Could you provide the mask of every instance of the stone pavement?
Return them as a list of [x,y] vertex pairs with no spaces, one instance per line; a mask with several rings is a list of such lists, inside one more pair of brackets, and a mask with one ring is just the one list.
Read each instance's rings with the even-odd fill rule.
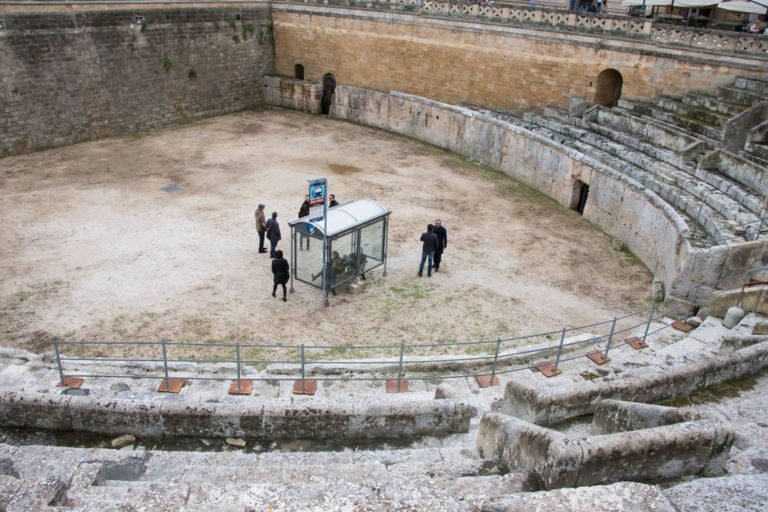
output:
[[[266,448],[246,439],[246,448],[231,447],[222,439],[204,439],[211,452],[155,450],[151,439],[141,439],[122,448],[77,448],[19,444],[6,428],[2,432],[6,444],[0,444],[0,510],[231,511],[364,510],[611,511],[763,511],[768,500],[768,422],[767,371],[759,375],[689,396],[686,403],[697,412],[730,421],[737,433],[726,467],[727,473],[710,478],[694,477],[662,486],[631,482],[542,492],[529,492],[524,473],[506,473],[494,463],[480,458],[475,445],[480,417],[487,411],[500,411],[507,377],[502,375],[500,387],[480,388],[473,379],[458,379],[438,385],[428,381],[410,381],[411,393],[386,396],[381,383],[365,384],[322,383],[315,397],[291,394],[292,381],[260,383],[249,397],[226,395],[228,383],[196,381],[177,395],[157,394],[155,381],[132,379],[87,379],[90,396],[140,402],[181,401],[192,407],[202,404],[243,403],[248,400],[316,405],[328,401],[358,403],[385,400],[433,401],[437,392],[477,409],[468,432],[439,437],[420,437],[404,444],[390,441],[331,449],[321,443],[276,442]],[[611,361],[598,369],[602,379],[617,379],[638,366],[654,372],[714,355],[724,336],[749,337],[759,318],[751,314],[730,331],[712,316],[688,335],[667,329],[640,352],[624,347],[611,353]],[[56,368],[44,358],[7,349],[0,354],[0,390],[13,390],[40,396],[60,394]],[[580,374],[596,373],[596,365],[584,357],[563,362],[561,375],[548,379],[537,373],[514,376],[543,387],[577,387],[586,381]],[[589,431],[586,424],[578,421],[558,427],[571,434]]]

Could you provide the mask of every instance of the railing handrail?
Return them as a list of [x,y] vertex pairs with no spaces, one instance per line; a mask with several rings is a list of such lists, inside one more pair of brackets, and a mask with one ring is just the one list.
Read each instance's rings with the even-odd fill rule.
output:
[[[260,359],[242,358],[242,351],[246,349],[265,349],[265,345],[237,343],[207,344],[195,342],[145,341],[78,341],[54,340],[54,351],[60,379],[60,385],[65,386],[65,377],[118,378],[144,378],[168,380],[173,373],[174,378],[220,381],[233,379],[233,375],[221,371],[221,367],[231,365],[236,372],[235,377],[239,385],[246,367],[260,365],[288,365],[288,368],[273,368],[267,376],[248,375],[248,380],[287,380],[300,379],[303,384],[308,377],[315,380],[364,381],[397,380],[398,384],[406,378],[452,379],[486,375],[495,376],[537,367],[545,361],[554,361],[554,371],[556,375],[560,363],[598,352],[607,358],[609,351],[623,348],[634,336],[645,342],[650,336],[669,328],[671,324],[663,324],[651,331],[654,321],[682,310],[689,311],[696,302],[708,299],[718,292],[702,296],[698,285],[688,295],[688,299],[671,297],[659,304],[605,321],[536,334],[475,342],[462,342],[415,344],[401,344],[389,346],[269,345],[274,349],[301,354],[298,359],[289,357]],[[62,347],[91,345],[108,346],[161,346],[162,358],[122,358],[68,357],[62,354]],[[154,372],[113,374],[82,371],[66,374],[63,367],[68,363],[75,363],[81,368],[85,363],[155,364],[162,368]],[[390,349],[397,352],[390,358],[380,357],[373,359],[347,359],[307,358],[307,352],[316,351],[328,352],[335,349],[369,350],[376,353]],[[413,349],[462,347],[488,345],[489,351],[482,354],[457,354],[437,358],[433,355],[407,356],[406,352]],[[169,357],[167,349],[175,347],[200,347],[220,353],[236,351],[234,359],[225,357],[184,359]],[[767,266],[730,276],[726,280],[736,280],[742,283],[726,291],[744,290],[754,273],[768,270]],[[504,349],[504,344],[541,338],[549,340],[559,339],[556,343]],[[205,368],[188,369],[188,365],[217,364],[217,374],[205,375]],[[604,325],[610,325],[609,333],[597,334],[585,330]],[[344,368],[344,375],[325,373],[323,367]],[[617,325],[633,317],[642,318],[627,325]],[[566,342],[567,332],[581,333]],[[364,365],[368,367],[361,371],[350,367]],[[626,333],[635,335],[618,342]],[[282,372],[290,376],[279,377]]]

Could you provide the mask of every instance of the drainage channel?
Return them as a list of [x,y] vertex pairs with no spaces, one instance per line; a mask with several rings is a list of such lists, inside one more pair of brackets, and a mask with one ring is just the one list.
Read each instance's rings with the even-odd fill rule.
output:
[[[245,447],[230,446],[223,438],[164,437],[162,438],[136,438],[135,442],[119,449],[130,450],[176,451],[199,452],[215,452],[236,451],[248,453],[287,452],[315,452],[353,450],[397,450],[441,446],[444,437],[425,437],[402,439],[319,440],[265,440],[244,438]],[[1,427],[0,432],[0,443],[16,446],[34,446],[38,445],[77,448],[97,448],[112,449],[112,441],[119,436],[84,432],[64,431],[47,431],[10,427]]]

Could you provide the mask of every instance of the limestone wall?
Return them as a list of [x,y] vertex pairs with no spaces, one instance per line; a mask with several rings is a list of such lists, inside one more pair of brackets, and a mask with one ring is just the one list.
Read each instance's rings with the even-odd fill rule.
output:
[[28,5],[30,12],[12,11],[1,15],[6,29],[0,31],[0,156],[78,142],[84,140],[132,133],[217,114],[257,107],[262,104],[262,77],[273,68],[273,45],[269,4],[255,2],[244,6],[209,8],[163,8],[143,7],[105,10],[39,11]]
[[762,56],[719,54],[698,49],[661,45],[654,42],[600,33],[593,35],[541,26],[531,28],[467,19],[462,20],[321,5],[280,3],[273,6],[277,74],[287,77],[294,77],[294,65],[303,64],[306,79],[320,84],[325,73],[334,74],[337,83],[382,91],[396,90],[453,104],[471,104],[518,110],[534,110],[553,104],[567,106],[572,95],[591,102],[595,98],[599,74],[606,69],[616,69],[623,78],[622,95],[648,99],[662,94],[680,94],[694,89],[709,90],[730,83],[740,74],[763,76],[765,63]]

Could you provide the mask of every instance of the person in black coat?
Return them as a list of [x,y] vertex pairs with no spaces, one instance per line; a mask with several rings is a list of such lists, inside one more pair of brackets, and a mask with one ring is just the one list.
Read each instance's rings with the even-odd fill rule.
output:
[[440,219],[436,219],[434,224],[434,228],[433,233],[437,236],[438,240],[434,255],[434,271],[437,272],[439,271],[443,250],[447,247],[447,230],[442,225]]
[[287,291],[286,284],[288,281],[290,276],[289,271],[289,263],[283,256],[282,250],[276,250],[275,257],[272,261],[272,271],[274,278],[274,282],[272,296],[276,297],[277,286],[282,284],[283,294],[283,302],[287,301]]
[[270,242],[270,257],[275,259],[276,255],[275,249],[278,243],[281,239],[281,234],[279,225],[277,221],[277,212],[272,212],[271,218],[267,220],[266,225],[266,234],[267,238]]
[[428,272],[427,276],[431,277],[433,265],[433,259],[436,248],[438,244],[438,239],[434,232],[434,228],[433,224],[428,224],[427,231],[421,235],[420,240],[422,243],[422,255],[418,275],[420,277],[422,276],[425,262],[428,260]]

